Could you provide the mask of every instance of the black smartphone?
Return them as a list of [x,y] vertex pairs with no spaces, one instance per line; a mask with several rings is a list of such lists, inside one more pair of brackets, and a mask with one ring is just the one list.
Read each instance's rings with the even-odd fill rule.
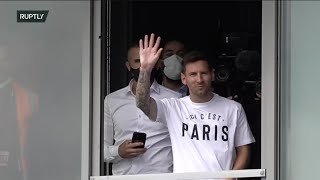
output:
[[[132,138],[132,143],[137,142],[143,142],[145,145],[146,137],[146,133],[138,132],[134,132]],[[137,148],[144,148],[144,145],[136,147]]]

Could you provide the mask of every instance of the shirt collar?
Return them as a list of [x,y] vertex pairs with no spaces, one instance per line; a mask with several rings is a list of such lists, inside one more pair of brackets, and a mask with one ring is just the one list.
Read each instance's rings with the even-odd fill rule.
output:
[[[157,80],[154,80],[151,86],[151,91],[153,91],[157,93],[158,94],[160,94],[160,85],[155,81]],[[135,80],[131,79],[128,86],[127,85],[126,92],[129,93],[133,94],[132,88],[133,82]]]

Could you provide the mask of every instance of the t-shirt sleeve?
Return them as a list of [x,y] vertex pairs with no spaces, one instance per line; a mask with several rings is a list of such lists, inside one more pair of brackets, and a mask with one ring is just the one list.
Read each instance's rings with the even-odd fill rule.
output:
[[168,100],[166,99],[155,99],[155,100],[157,107],[157,114],[156,121],[163,123],[167,123],[166,120],[167,109],[169,105]]
[[237,147],[249,144],[255,142],[255,140],[252,134],[251,130],[249,126],[245,112],[242,106],[240,104],[240,110],[238,111],[237,128],[236,126],[235,137],[235,146]]

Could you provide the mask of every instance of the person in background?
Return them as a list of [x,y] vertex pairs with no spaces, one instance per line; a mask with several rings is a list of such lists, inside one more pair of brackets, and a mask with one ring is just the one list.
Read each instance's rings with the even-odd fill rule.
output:
[[32,148],[30,135],[31,133],[30,128],[31,122],[38,110],[38,96],[30,89],[25,86],[14,74],[16,68],[19,62],[13,59],[9,55],[8,43],[4,43],[0,45],[0,118],[0,173],[1,179],[8,179],[21,180],[32,179],[34,174],[30,171],[33,166],[33,161],[30,157],[30,153],[34,150]]
[[[136,89],[140,66],[139,45],[133,45],[128,49],[126,66],[132,77],[132,78],[127,87],[118,90],[106,96],[104,103],[104,126],[105,130],[104,139],[104,155],[105,161],[112,164],[112,171],[113,175],[143,174],[156,173],[168,173],[172,172],[173,166],[172,152],[171,143],[168,130],[164,124],[151,122],[148,117],[141,113],[137,113],[140,111],[136,106],[135,98],[136,94]],[[155,69],[153,69],[152,77],[150,79],[149,87],[151,90],[150,94],[154,99],[179,97],[180,94],[158,84],[154,79],[154,75]],[[145,144],[144,143],[145,148],[137,148],[144,144],[138,143],[131,143],[133,132],[145,132],[147,136]]]
[[181,41],[175,40],[171,40],[166,43],[165,43],[163,52],[160,59],[157,63],[157,68],[163,69],[161,75],[160,73],[160,78],[157,79],[159,83],[162,83],[162,85],[168,88],[178,92],[180,93],[182,98],[188,94],[188,89],[181,81],[181,74],[182,64],[182,59],[186,51],[185,45]]

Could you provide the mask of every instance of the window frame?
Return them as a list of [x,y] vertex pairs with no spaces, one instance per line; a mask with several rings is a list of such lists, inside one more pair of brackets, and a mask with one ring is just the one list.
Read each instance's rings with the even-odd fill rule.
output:
[[[260,178],[268,180],[273,180],[278,179],[279,157],[278,114],[278,76],[277,78],[278,70],[278,52],[277,48],[278,40],[278,19],[278,1],[262,1],[262,52],[261,56],[262,60],[262,102],[261,106],[262,110],[261,117],[261,169],[252,170],[252,173],[260,173]],[[140,179],[144,177],[155,179],[163,179],[164,175],[168,179],[181,177],[177,176],[177,173],[145,175],[104,176],[98,176],[103,174],[101,171],[104,159],[101,150],[103,151],[103,129],[100,124],[103,123],[103,115],[99,118],[97,117],[93,119],[93,137],[97,137],[100,136],[100,142],[97,141],[92,144],[92,161],[93,167],[90,179],[94,180],[115,179]],[[109,45],[105,42],[110,42],[110,31],[103,31],[103,21],[106,17],[107,11],[111,9],[111,3],[103,3],[103,1],[98,0],[94,1],[101,4],[101,15],[102,19],[101,29],[105,38],[101,40],[102,45]],[[101,92],[94,91],[93,95],[95,100],[94,103],[96,107],[103,105],[103,101],[101,97]],[[231,173],[229,175],[237,175],[249,172],[246,170],[238,170],[236,171],[223,171],[218,173],[218,177],[222,177],[219,174]],[[107,55],[107,57],[101,56],[100,64],[105,59],[108,61],[108,47],[100,53]],[[194,174],[197,180],[201,175],[210,175],[210,177],[217,177],[215,173],[204,174],[199,172]],[[94,65],[93,71],[97,74],[101,74],[101,66]],[[101,89],[101,83],[93,86],[94,89]],[[110,28],[112,22],[108,21],[110,23],[106,26]],[[183,173],[189,177],[193,174]],[[100,63],[96,59],[93,64]],[[100,163],[97,162],[98,157],[100,157]],[[107,69],[110,68],[110,64],[107,64]],[[99,22],[95,20],[95,24]],[[109,71],[105,71],[105,73],[109,73]],[[106,77],[110,77],[110,73]],[[269,176],[265,176],[267,172]],[[97,11],[95,14],[99,14]],[[102,111],[101,107],[99,110]]]

